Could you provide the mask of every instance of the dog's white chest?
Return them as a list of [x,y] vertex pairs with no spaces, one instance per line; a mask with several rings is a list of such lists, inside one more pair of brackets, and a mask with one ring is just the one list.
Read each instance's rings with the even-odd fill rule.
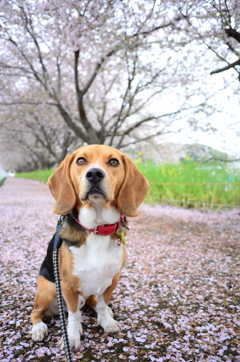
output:
[[110,236],[101,236],[91,233],[87,238],[86,243],[79,248],[74,247],[70,247],[73,259],[73,274],[78,276],[80,285],[79,291],[81,291],[86,300],[91,295],[95,295],[100,296],[112,283],[113,277],[120,271],[122,260],[123,246],[116,246],[115,241],[110,238]]

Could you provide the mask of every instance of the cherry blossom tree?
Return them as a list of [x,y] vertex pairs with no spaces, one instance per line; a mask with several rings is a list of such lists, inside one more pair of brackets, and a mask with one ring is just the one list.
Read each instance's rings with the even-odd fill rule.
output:
[[[151,139],[156,136],[181,130],[178,121],[185,118],[192,127],[199,127],[196,113],[206,119],[215,111],[212,100],[215,95],[203,84],[205,75],[231,69],[238,73],[238,51],[239,16],[237,0],[201,0],[175,1],[171,0],[159,1],[151,0],[147,1],[107,0],[52,0],[39,2],[27,0],[3,0],[1,4],[0,49],[0,111],[2,116],[0,123],[0,137],[7,145],[16,142],[31,158],[33,152],[46,155],[40,163],[57,163],[72,146],[84,144],[103,143],[120,148]],[[215,66],[211,54],[227,66]],[[209,123],[201,127],[205,130],[213,126]],[[21,138],[18,127],[25,136]]]
[[229,70],[233,70],[240,81],[240,4],[239,0],[192,0],[183,2],[179,0],[178,4],[179,14],[186,20],[185,31],[191,34],[191,39],[200,43],[204,44],[206,48],[215,54],[216,65],[213,61],[211,75],[221,73]]
[[[157,134],[163,134],[178,112],[189,107],[185,104],[168,112],[154,111],[150,107],[159,96],[180,83],[179,79],[172,80],[174,76],[181,66],[166,48],[169,35],[178,32],[177,25],[181,18],[169,13],[166,4],[159,4],[155,1],[142,1],[137,4],[133,2],[100,0],[96,1],[51,1],[39,3],[27,0],[3,1],[3,11],[1,32],[2,46],[1,68],[3,76],[11,79],[13,92],[3,93],[1,105],[18,105],[42,103],[55,107],[69,129],[85,143],[106,143],[120,148],[125,146],[124,141],[134,138],[135,130],[149,123],[151,129],[155,128],[153,133],[145,128],[144,135],[135,139],[136,143],[143,138],[147,139]],[[30,93],[36,86],[41,88],[40,93]]]
[[5,155],[5,160],[1,162],[17,172],[31,171],[37,169],[49,169],[60,163],[65,157],[69,153],[73,152],[76,148],[81,146],[81,142],[70,129],[65,126],[57,111],[45,105],[44,107],[40,106],[35,107],[24,105],[23,109],[18,108],[16,114],[13,107],[8,107],[8,111],[4,113],[4,121],[2,125],[0,148],[1,153]]

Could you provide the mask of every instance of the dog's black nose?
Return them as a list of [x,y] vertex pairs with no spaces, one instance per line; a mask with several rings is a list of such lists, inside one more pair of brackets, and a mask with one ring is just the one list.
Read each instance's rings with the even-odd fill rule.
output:
[[101,182],[101,181],[105,176],[104,172],[101,169],[97,168],[93,168],[89,170],[86,174],[86,176],[87,180],[96,185],[97,183]]

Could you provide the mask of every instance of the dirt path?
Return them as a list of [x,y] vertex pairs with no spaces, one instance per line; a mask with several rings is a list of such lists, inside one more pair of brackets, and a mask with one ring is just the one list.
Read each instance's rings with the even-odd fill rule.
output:
[[[128,238],[128,261],[122,275],[121,281],[113,297],[113,308],[123,327],[122,333],[106,336],[100,328],[95,326],[95,313],[85,308],[83,315],[83,338],[80,350],[74,354],[74,361],[156,361],[160,362],[205,361],[240,361],[239,323],[237,319],[240,307],[239,268],[240,211],[236,210],[223,213],[191,211],[168,207],[151,208],[147,206],[142,206],[139,218],[131,220]],[[66,361],[65,354],[60,352],[56,344],[61,334],[59,320],[55,318],[46,318],[50,333],[47,339],[40,343],[32,343],[30,336],[30,316],[35,288],[35,280],[49,240],[54,232],[57,216],[51,213],[53,200],[46,186],[37,182],[20,179],[8,178],[0,189],[0,250],[1,321],[0,340],[0,361]]]

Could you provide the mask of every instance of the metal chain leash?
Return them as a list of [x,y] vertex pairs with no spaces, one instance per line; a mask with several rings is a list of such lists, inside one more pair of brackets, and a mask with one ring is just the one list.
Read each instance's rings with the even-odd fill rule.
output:
[[63,337],[65,353],[66,353],[67,359],[68,362],[73,362],[70,346],[67,330],[65,318],[65,312],[63,304],[63,299],[62,295],[60,282],[59,267],[59,249],[61,245],[62,241],[59,234],[64,217],[60,215],[57,225],[55,236],[53,254],[53,258],[54,274],[56,289],[57,298],[59,314],[60,318]]

